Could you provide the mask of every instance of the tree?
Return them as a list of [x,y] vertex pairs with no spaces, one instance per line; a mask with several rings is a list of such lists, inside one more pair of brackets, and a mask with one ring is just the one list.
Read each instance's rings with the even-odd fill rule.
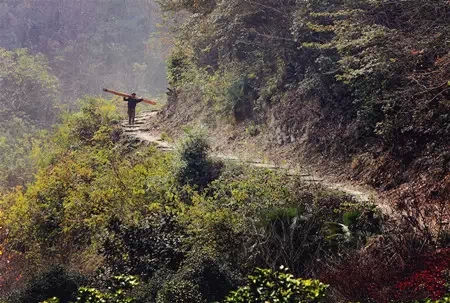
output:
[[177,173],[177,179],[180,185],[187,185],[196,186],[201,189],[205,188],[208,184],[219,176],[223,164],[221,162],[210,159],[208,152],[210,148],[205,135],[201,130],[191,130],[186,133],[186,137],[179,147],[178,152],[180,161]]
[[44,55],[32,55],[25,49],[10,51],[0,48],[0,105],[0,187],[10,187],[18,185],[25,185],[31,178],[33,169],[30,155],[34,139],[42,127],[48,127],[55,121],[59,111],[57,102],[58,92],[58,79],[52,74]]
[[0,90],[2,93],[0,96],[0,117],[1,121],[7,121],[13,116],[24,118],[26,120],[46,125],[50,125],[55,118],[58,111],[56,102],[58,94],[58,80],[51,72],[47,61],[43,55],[32,55],[25,49],[19,49],[14,51],[10,51],[0,48]]

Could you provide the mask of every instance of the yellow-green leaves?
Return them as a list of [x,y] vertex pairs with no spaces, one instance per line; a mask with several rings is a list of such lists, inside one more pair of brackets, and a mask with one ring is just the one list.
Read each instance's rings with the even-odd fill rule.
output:
[[326,296],[326,290],[329,286],[317,280],[305,279],[299,279],[288,273],[287,268],[281,267],[279,272],[268,269],[257,268],[254,274],[248,277],[249,283],[245,286],[240,288],[236,291],[231,292],[224,302],[229,303],[255,303],[259,302],[282,303],[296,303],[300,302],[309,303],[323,302]]

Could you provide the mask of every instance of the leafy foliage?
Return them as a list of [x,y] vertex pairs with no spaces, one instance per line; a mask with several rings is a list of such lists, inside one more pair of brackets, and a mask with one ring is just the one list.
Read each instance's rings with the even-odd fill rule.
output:
[[0,129],[1,133],[0,140],[0,189],[12,187],[20,185],[24,186],[31,180],[34,169],[31,154],[34,145],[36,145],[39,138],[39,130],[45,127],[49,127],[55,120],[60,108],[57,103],[58,91],[58,81],[51,71],[44,56],[40,55],[32,55],[25,49],[10,51],[0,48],[0,89],[3,93],[0,97]]
[[[40,128],[56,121],[58,83],[50,68],[61,78],[63,94],[72,97],[95,91],[105,82],[144,89],[157,78],[152,65],[160,63],[166,49],[159,49],[153,34],[144,48],[142,36],[153,30],[153,1],[34,1],[5,1],[0,6],[0,36],[10,47],[27,46],[32,50],[0,51],[0,85],[5,94],[0,97],[3,134],[0,138],[0,187],[15,187],[0,193],[0,289],[5,292],[15,287],[23,291],[9,300],[60,302],[162,303],[177,302],[322,302],[328,287],[317,280],[298,279],[294,276],[317,277],[330,284],[330,301],[349,300],[368,301],[445,299],[448,257],[431,258],[418,268],[426,248],[437,244],[422,217],[403,209],[400,228],[392,227],[374,206],[361,204],[346,195],[303,182],[300,178],[276,171],[249,169],[212,160],[205,133],[188,131],[176,154],[158,152],[155,148],[124,146],[119,125],[120,116],[115,105],[99,98],[83,98],[80,112],[63,116],[53,135],[34,140]],[[385,1],[291,0],[243,1],[160,0],[161,7],[182,21],[176,34],[175,48],[168,61],[172,97],[168,111],[193,105],[187,110],[202,112],[194,119],[225,117],[224,121],[248,124],[248,136],[258,136],[260,131],[272,128],[279,144],[300,142],[324,155],[341,155],[346,159],[354,156],[354,169],[379,171],[370,181],[375,186],[396,187],[409,177],[404,173],[434,166],[429,180],[446,180],[448,122],[448,98],[447,1]],[[63,270],[47,271],[54,264],[64,264],[74,271],[89,275],[91,279],[73,298],[79,283]],[[254,268],[263,268],[250,275],[248,284],[230,294]],[[139,275],[143,282],[138,286],[136,277],[120,276],[110,285],[112,275]],[[35,164],[38,173],[17,174]],[[275,269],[287,264],[294,274]],[[12,30],[4,24],[11,21],[19,25]],[[37,51],[44,51],[49,57],[30,55]],[[45,273],[30,280],[31,272]],[[444,204],[440,222],[444,222],[446,208]],[[414,208],[426,215],[429,209]]]
[[223,302],[241,302],[243,303],[262,302],[322,302],[326,295],[325,292],[328,286],[317,280],[309,280],[297,279],[292,275],[287,273],[287,269],[279,268],[283,271],[278,272],[267,269],[256,269],[255,273],[249,276],[249,284],[231,293]]
[[135,302],[135,299],[128,295],[130,291],[139,284],[138,278],[131,276],[122,276],[113,276],[113,286],[111,286],[109,292],[102,292],[94,288],[82,287],[78,290],[77,297],[75,303],[131,303]]
[[204,252],[199,252],[190,256],[174,276],[165,283],[157,298],[157,302],[165,303],[174,302],[189,302],[195,299],[195,302],[217,302],[223,299],[229,291],[235,288],[240,281],[240,275],[232,265],[225,262],[219,258],[210,256]]
[[204,133],[203,135],[200,130],[192,130],[187,132],[184,141],[179,145],[178,152],[180,160],[180,166],[178,167],[177,180],[181,185],[187,185],[196,186],[201,189],[207,186],[212,181],[217,178],[220,173],[221,163],[213,160],[208,157],[209,146]]
[[11,302],[24,303],[38,303],[50,297],[57,297],[60,303],[66,303],[75,300],[78,287],[84,282],[83,278],[74,274],[68,273],[66,269],[60,266],[54,266],[47,271],[40,274],[30,280],[23,290],[17,294],[15,294]]
[[206,302],[203,298],[199,290],[197,285],[187,280],[172,280],[167,282],[158,294],[157,303],[167,303],[172,302],[176,303],[187,302],[198,302],[202,303]]
[[117,219],[113,219],[109,225],[108,230],[111,235],[103,242],[101,250],[106,262],[106,265],[111,267],[112,273],[123,273],[137,275],[146,278],[151,277],[157,270],[162,268],[176,270],[184,258],[184,254],[182,246],[183,230],[176,221],[175,216],[168,214],[159,214],[143,219],[138,226],[126,226]]
[[[407,239],[414,228],[398,231],[393,237],[385,227],[386,221],[373,206],[357,203],[350,196],[307,183],[297,176],[291,176],[282,171],[273,171],[224,163],[211,179],[180,178],[180,172],[188,172],[195,177],[204,177],[213,168],[205,138],[189,134],[178,155],[159,152],[153,147],[131,147],[123,144],[115,105],[101,99],[87,98],[80,113],[65,116],[63,122],[34,153],[40,170],[33,183],[26,188],[17,188],[0,196],[0,234],[2,257],[0,267],[6,269],[4,277],[15,282],[7,282],[20,290],[22,281],[26,283],[31,272],[45,270],[52,264],[66,264],[73,270],[90,276],[91,280],[81,291],[82,300],[146,303],[150,302],[223,301],[228,293],[242,284],[242,278],[257,268],[270,268],[253,276],[268,288],[264,295],[285,298],[309,297],[314,303],[323,296],[323,287],[312,280],[299,280],[288,274],[273,272],[285,263],[296,276],[309,277],[323,276],[334,292],[340,292],[347,283],[357,285],[362,290],[374,280],[369,277],[374,273],[385,274],[392,263],[378,261],[373,239],[386,239],[384,247],[390,247],[382,259],[399,264],[417,254],[412,249],[409,258],[393,258],[409,248],[418,237]],[[110,277],[123,274],[140,276],[142,284],[129,291],[123,287],[108,289]],[[236,292],[236,301],[249,296],[258,300],[251,281],[247,289]],[[375,290],[395,287],[391,281],[382,280],[381,286]],[[180,170],[180,158],[194,170]],[[281,278],[292,292],[276,285]],[[394,274],[405,274],[395,266]],[[55,295],[51,293],[39,301]],[[13,276],[17,271],[24,276]],[[264,280],[272,281],[267,287]]]
[[[129,295],[130,291],[138,285],[140,284],[137,278],[133,276],[126,276],[122,275],[120,276],[116,276],[112,278],[112,286],[110,286],[108,292],[103,292],[95,288],[83,287],[79,288],[76,294],[76,299],[70,302],[77,303],[134,303],[135,299]],[[64,302],[58,297],[53,297],[39,303],[57,303]]]
[[19,49],[15,51],[10,51],[0,48],[0,88],[2,92],[0,99],[0,116],[3,121],[12,116],[20,117],[47,124],[53,122],[57,112],[56,103],[56,99],[58,91],[58,80],[50,71],[47,61],[43,55],[32,55],[25,49]]
[[0,138],[0,189],[11,188],[15,186],[25,186],[32,178],[33,173],[35,170],[32,154],[34,148],[39,145],[38,143],[42,134],[40,134],[37,127],[32,123],[18,117],[13,116],[10,120],[3,121],[0,125],[0,129],[2,130],[2,135]]

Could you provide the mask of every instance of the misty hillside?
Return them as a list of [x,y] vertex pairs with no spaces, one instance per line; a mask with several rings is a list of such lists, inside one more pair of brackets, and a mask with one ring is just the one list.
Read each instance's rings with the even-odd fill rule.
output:
[[166,66],[165,62],[168,52],[167,27],[163,26],[159,6],[152,1],[73,1],[55,0],[51,1],[1,1],[0,6],[0,128],[2,132],[0,143],[0,186],[25,185],[31,178],[32,163],[27,155],[31,152],[31,143],[41,130],[49,127],[59,119],[61,113],[68,109],[78,109],[77,99],[87,95],[99,95],[103,86],[157,97],[164,93],[167,85],[165,75]]
[[161,24],[161,17],[158,6],[153,1],[143,0],[119,1],[99,1],[93,0],[69,1],[61,0],[39,1],[13,1],[5,0],[0,5],[0,47],[10,50],[26,48],[33,54],[41,53],[45,55],[54,73],[60,80],[61,97],[66,101],[89,94],[98,94],[101,87],[108,85],[120,89],[132,89],[136,91],[155,94],[164,92],[166,84],[165,78],[161,75],[165,73],[165,57],[167,53],[167,46],[162,46],[160,41],[151,38],[165,31]]
[[450,3],[446,0],[24,0],[2,0],[0,10],[0,303],[334,303],[448,303],[450,299],[450,135],[450,70],[449,65]]

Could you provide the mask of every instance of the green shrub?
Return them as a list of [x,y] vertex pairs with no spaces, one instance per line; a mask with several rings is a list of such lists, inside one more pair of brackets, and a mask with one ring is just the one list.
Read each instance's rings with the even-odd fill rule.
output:
[[278,221],[290,221],[300,215],[300,210],[296,207],[275,207],[268,210],[261,215],[263,218],[265,225],[268,225]]
[[191,282],[186,280],[171,280],[166,283],[158,294],[156,302],[159,303],[184,303],[191,302],[206,303],[201,294],[198,286]]
[[140,284],[137,278],[133,276],[126,276],[122,275],[113,277],[112,282],[112,286],[108,287],[109,292],[103,292],[95,288],[81,287],[78,291],[75,303],[134,303],[135,299],[129,295],[133,288]]
[[222,300],[230,291],[238,286],[241,281],[241,277],[234,266],[230,266],[222,257],[214,257],[204,252],[192,252],[192,255],[184,261],[182,266],[175,273],[164,270],[154,274],[147,287],[157,287],[152,290],[148,289],[148,301],[155,297],[158,303],[189,302],[217,302]]
[[254,251],[257,255],[258,263],[271,268],[277,267],[286,264],[297,273],[303,273],[310,261],[322,253],[322,247],[324,242],[324,238],[320,231],[323,223],[320,216],[320,211],[318,208],[310,213],[305,213],[300,207],[274,207],[264,211],[261,220],[262,226],[256,234],[252,235],[252,244],[254,240]]
[[287,273],[287,269],[281,268],[281,272],[273,271],[269,269],[256,269],[255,273],[249,276],[249,284],[240,288],[236,291],[231,292],[229,296],[223,301],[226,303],[249,303],[272,302],[284,302],[289,303],[306,302],[310,303],[317,302],[322,302],[326,297],[326,290],[328,286],[317,280],[307,280],[295,278],[291,274]]
[[252,113],[252,91],[251,87],[249,83],[250,80],[246,74],[239,79],[234,81],[227,90],[227,98],[231,105],[232,110],[234,117],[237,121],[241,121],[245,119],[250,117]]
[[174,274],[174,271],[170,270],[166,268],[162,268],[154,273],[152,277],[148,280],[145,280],[135,288],[133,290],[132,294],[136,301],[136,303],[155,303],[157,299],[158,293],[160,292],[167,281],[170,281]]
[[222,167],[222,163],[213,160],[207,155],[210,148],[205,135],[201,130],[197,129],[195,130],[189,130],[186,132],[186,136],[178,148],[179,161],[179,165],[176,172],[177,179],[180,185],[187,185],[194,186],[200,189],[205,188],[208,184],[219,176]]
[[223,300],[230,291],[238,286],[241,281],[241,276],[234,267],[229,264],[224,257],[218,256],[214,257],[204,252],[193,252],[191,256],[185,261],[183,265],[173,277],[170,283],[174,283],[176,284],[182,281],[193,284],[202,301],[209,302],[217,302]]
[[[85,287],[80,287],[78,290],[74,301],[70,301],[69,303],[132,303],[136,302],[134,297],[130,296],[131,291],[140,284],[137,277],[120,275],[112,278],[110,287],[108,287],[108,292],[104,292],[100,290],[95,288]],[[58,297],[52,297],[40,303],[57,303],[64,302]]]
[[[69,138],[78,141],[82,144],[103,143],[108,143],[113,138],[107,134],[112,134],[114,127],[119,121],[120,117],[116,108],[111,102],[103,99],[93,98],[87,98],[81,100],[82,104],[81,110],[76,114],[69,116],[68,124],[71,132]],[[72,145],[75,142],[71,142]]]
[[162,269],[177,270],[184,257],[184,251],[182,247],[182,240],[184,236],[184,232],[182,228],[176,220],[175,216],[165,213],[159,213],[157,216],[145,218],[135,225],[127,225],[117,219],[111,220],[107,229],[108,235],[102,244],[101,252],[105,260],[105,264],[112,273],[117,274],[124,274],[139,275],[146,279],[151,277],[158,270]]
[[381,213],[373,204],[353,203],[343,203],[340,207],[334,210],[335,214],[342,216],[342,218],[334,221],[329,221],[325,222],[323,230],[327,240],[331,247],[337,248],[343,245],[358,248],[362,247],[370,236],[373,236],[381,233],[381,226],[383,218]]
[[190,64],[188,56],[183,51],[180,46],[174,50],[177,51],[172,52],[169,58],[167,63],[168,75],[168,81],[170,85],[174,86],[179,85],[182,83],[185,72],[189,69]]
[[0,122],[0,190],[3,188],[12,188],[16,186],[25,186],[33,177],[35,170],[32,159],[31,154],[32,149],[36,146],[41,136],[39,129],[25,119],[14,117]]
[[61,303],[67,303],[75,300],[78,287],[83,283],[85,279],[79,275],[71,273],[61,266],[54,266],[47,271],[40,274],[30,280],[22,291],[15,295],[11,302],[16,303],[37,303],[52,297],[57,297]]

